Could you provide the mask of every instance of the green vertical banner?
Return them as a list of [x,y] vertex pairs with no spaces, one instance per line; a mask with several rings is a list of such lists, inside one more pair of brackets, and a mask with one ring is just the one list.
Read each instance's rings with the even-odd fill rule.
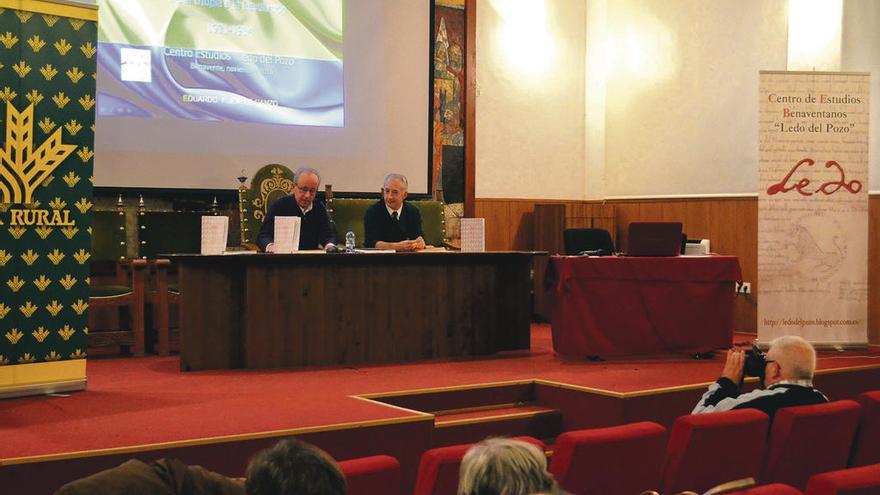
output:
[[47,1],[29,0],[0,0],[0,187],[0,397],[84,388],[91,238],[92,190],[96,95],[97,9]]

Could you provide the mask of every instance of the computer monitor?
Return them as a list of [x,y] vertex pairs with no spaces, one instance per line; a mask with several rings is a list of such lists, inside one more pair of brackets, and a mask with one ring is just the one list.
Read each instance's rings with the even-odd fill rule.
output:
[[634,222],[629,224],[628,237],[628,249],[626,255],[631,256],[675,256],[680,253],[682,241],[682,222]]

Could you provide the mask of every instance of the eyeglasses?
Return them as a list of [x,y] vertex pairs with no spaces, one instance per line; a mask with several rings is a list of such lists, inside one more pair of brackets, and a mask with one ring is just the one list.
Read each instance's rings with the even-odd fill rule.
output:
[[296,188],[299,189],[301,193],[314,195],[317,193],[317,189],[315,188],[302,187],[298,185],[295,185]]

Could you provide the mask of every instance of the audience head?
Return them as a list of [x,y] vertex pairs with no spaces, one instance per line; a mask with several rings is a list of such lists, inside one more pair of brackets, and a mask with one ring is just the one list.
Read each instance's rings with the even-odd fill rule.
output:
[[398,210],[408,195],[408,181],[404,175],[392,173],[386,176],[383,186],[383,197],[387,207],[393,210]]
[[771,341],[769,349],[766,355],[767,363],[765,383],[769,385],[784,380],[813,379],[816,363],[816,352],[811,344],[799,336],[782,336]]
[[309,444],[291,438],[279,441],[276,445],[256,454],[251,461],[247,470],[246,491],[247,495],[345,495],[346,483],[343,475],[335,461],[323,451]]
[[318,171],[312,168],[300,167],[295,172],[293,178],[293,188],[292,193],[295,198],[297,203],[301,208],[305,209],[310,207],[316,196],[320,182],[320,175]]
[[557,488],[555,480],[547,470],[546,456],[538,447],[530,443],[518,440],[505,438],[489,438],[471,447],[465,455],[461,463],[458,495],[525,495],[537,493],[555,493]]

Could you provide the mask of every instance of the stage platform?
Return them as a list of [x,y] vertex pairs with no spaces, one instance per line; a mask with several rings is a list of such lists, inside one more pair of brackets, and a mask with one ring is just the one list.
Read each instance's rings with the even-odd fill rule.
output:
[[[412,483],[420,454],[427,448],[477,440],[491,434],[533,435],[550,441],[562,431],[650,420],[669,426],[677,416],[688,413],[707,385],[717,377],[723,362],[723,352],[706,361],[673,355],[599,361],[560,358],[552,352],[549,324],[533,324],[531,350],[511,352],[488,358],[441,360],[406,364],[262,371],[222,371],[180,372],[178,357],[116,358],[89,358],[87,391],[64,395],[1,400],[0,410],[0,486],[5,488],[18,487],[29,493],[49,493],[66,482],[134,457],[149,460],[169,455],[231,475],[241,475],[250,455],[281,437],[293,434],[323,447],[339,460],[383,453],[396,456],[403,464],[405,483]],[[821,352],[816,383],[832,400],[852,398],[862,391],[880,389],[880,347],[865,351]],[[736,334],[737,342],[746,342],[755,336]]]

